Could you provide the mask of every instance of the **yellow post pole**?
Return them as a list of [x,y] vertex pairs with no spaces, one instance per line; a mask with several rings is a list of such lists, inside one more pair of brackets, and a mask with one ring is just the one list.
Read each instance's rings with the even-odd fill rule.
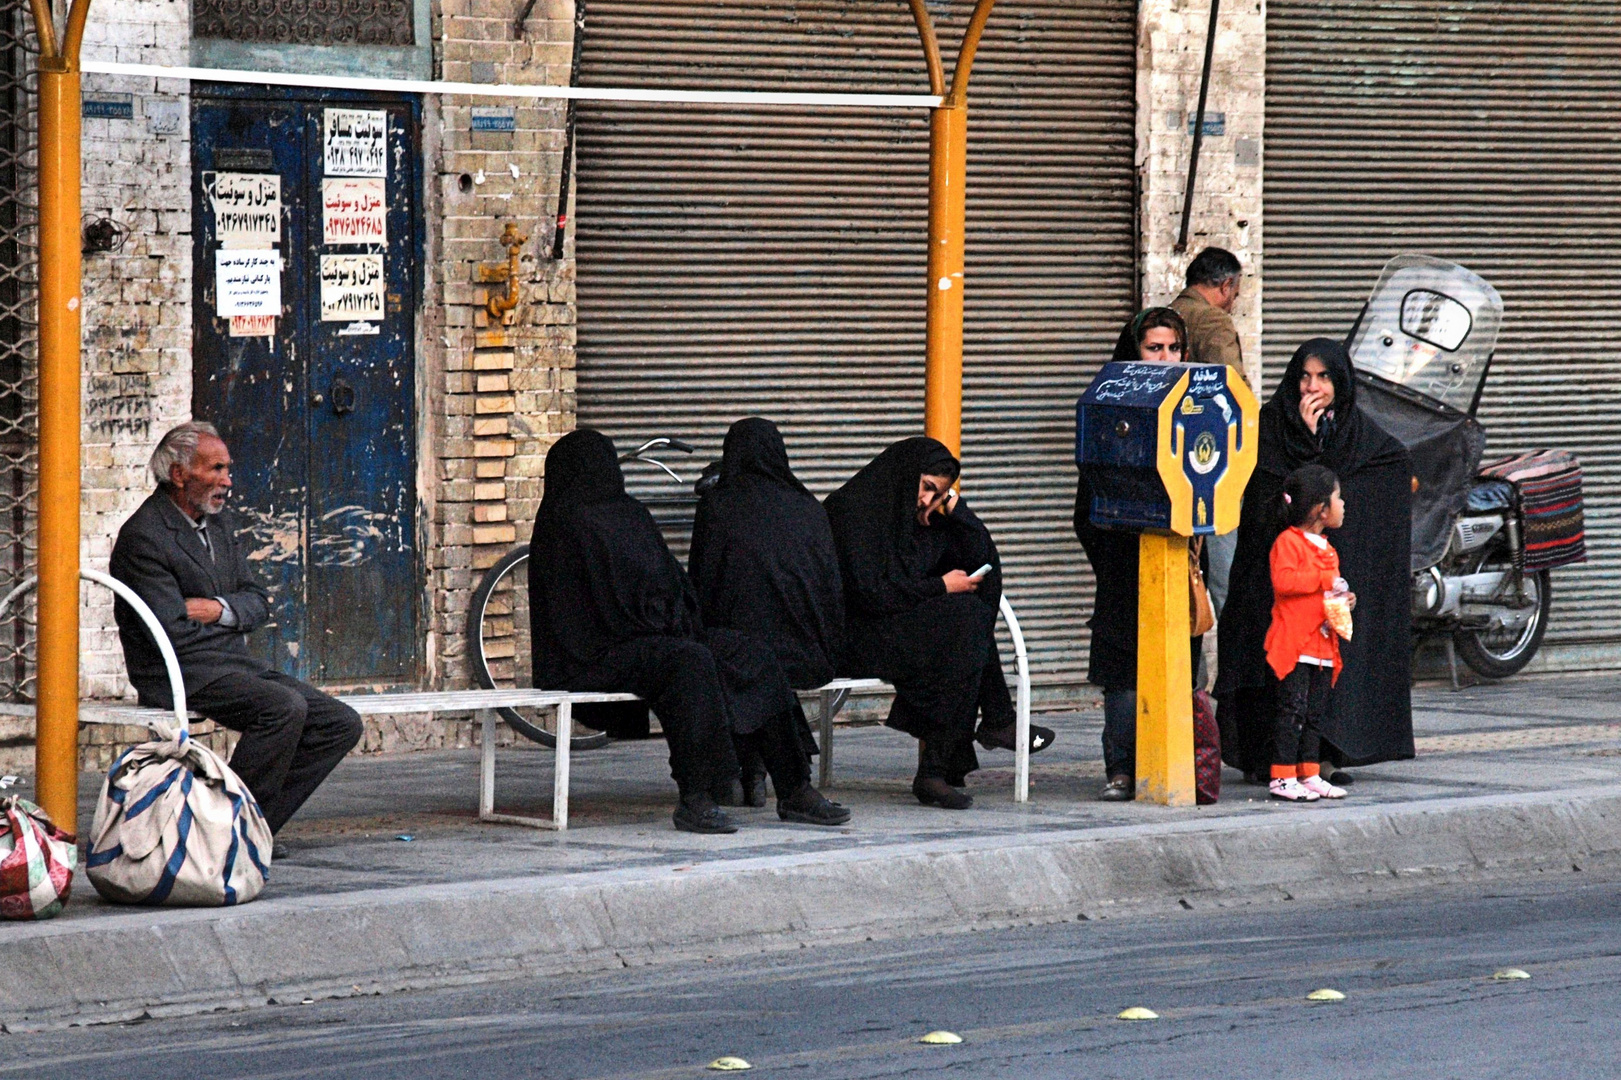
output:
[[1139,561],[1137,721],[1136,744],[1136,799],[1172,806],[1193,806],[1196,801],[1189,631],[1188,540],[1182,536],[1145,533],[1140,536]]
[[36,794],[39,803],[60,827],[77,832],[78,759],[80,483],[80,335],[81,105],[78,57],[89,0],[74,0],[60,49],[46,2],[34,0],[33,7],[41,50],[38,99],[39,165],[39,557],[36,734]]
[[966,105],[937,107],[931,115],[931,154],[928,269],[930,285],[927,306],[925,432],[960,457],[963,367],[967,112]]
[[924,46],[932,91],[944,99],[931,115],[931,140],[925,407],[925,433],[961,456],[967,133],[967,90],[974,58],[995,0],[977,0],[957,58],[950,89],[946,90],[936,34],[923,0],[911,0],[911,6]]

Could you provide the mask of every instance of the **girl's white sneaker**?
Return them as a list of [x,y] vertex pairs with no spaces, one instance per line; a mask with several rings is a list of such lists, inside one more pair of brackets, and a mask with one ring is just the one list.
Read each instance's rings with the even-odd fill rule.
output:
[[1323,796],[1304,785],[1295,777],[1270,780],[1269,789],[1271,796],[1291,801],[1315,802]]
[[1334,785],[1326,781],[1319,775],[1315,775],[1299,781],[1300,785],[1307,790],[1315,793],[1320,797],[1326,799],[1340,799],[1346,797],[1347,793],[1345,789]]

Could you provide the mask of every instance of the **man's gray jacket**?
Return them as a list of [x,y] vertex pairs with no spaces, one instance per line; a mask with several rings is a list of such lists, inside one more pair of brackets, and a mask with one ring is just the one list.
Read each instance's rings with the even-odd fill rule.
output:
[[[207,519],[208,539],[213,548],[212,556],[189,517],[161,489],[150,496],[122,526],[111,556],[109,574],[130,587],[152,610],[167,631],[179,660],[187,695],[230,673],[262,674],[269,666],[249,653],[246,635],[268,619],[268,593],[254,579],[236,538],[233,518],[228,510]],[[129,677],[143,705],[168,708],[173,705],[167,673],[160,653],[144,623],[127,603],[116,600],[115,613]],[[235,625],[204,624],[186,617],[186,598],[217,598],[227,603],[235,616]]]

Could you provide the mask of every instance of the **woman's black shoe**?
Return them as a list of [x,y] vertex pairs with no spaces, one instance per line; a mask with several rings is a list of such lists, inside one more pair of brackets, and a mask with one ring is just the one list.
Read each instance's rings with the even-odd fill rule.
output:
[[683,799],[673,814],[674,826],[679,831],[703,834],[728,834],[737,832],[737,826],[707,795]]
[[914,794],[922,805],[932,805],[947,809],[957,810],[966,809],[972,806],[973,800],[968,794],[958,791],[947,783],[944,779],[917,777],[914,781],[912,788]]
[[821,826],[841,826],[850,820],[851,813],[848,809],[829,801],[811,785],[807,784],[790,798],[778,800],[777,809],[779,818],[784,821]]
[[1353,775],[1347,772],[1340,770],[1336,770],[1326,775],[1325,779],[1331,784],[1344,787],[1354,784],[1355,779]]
[[[1016,750],[1016,724],[1011,724],[1001,728],[989,729],[981,728],[976,735],[976,740],[986,749]],[[1039,725],[1031,724],[1030,729],[1030,752],[1035,753],[1047,748],[1055,741],[1056,733],[1051,729]]]

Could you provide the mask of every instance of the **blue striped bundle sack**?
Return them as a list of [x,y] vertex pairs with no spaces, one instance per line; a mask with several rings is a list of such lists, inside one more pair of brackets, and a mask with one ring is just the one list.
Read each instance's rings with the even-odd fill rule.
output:
[[183,729],[175,737],[144,743],[126,752],[113,765],[102,788],[92,827],[86,873],[97,892],[106,900],[126,905],[227,906],[252,901],[264,887],[271,859],[272,834],[259,807],[241,780],[216,753],[192,740]]

